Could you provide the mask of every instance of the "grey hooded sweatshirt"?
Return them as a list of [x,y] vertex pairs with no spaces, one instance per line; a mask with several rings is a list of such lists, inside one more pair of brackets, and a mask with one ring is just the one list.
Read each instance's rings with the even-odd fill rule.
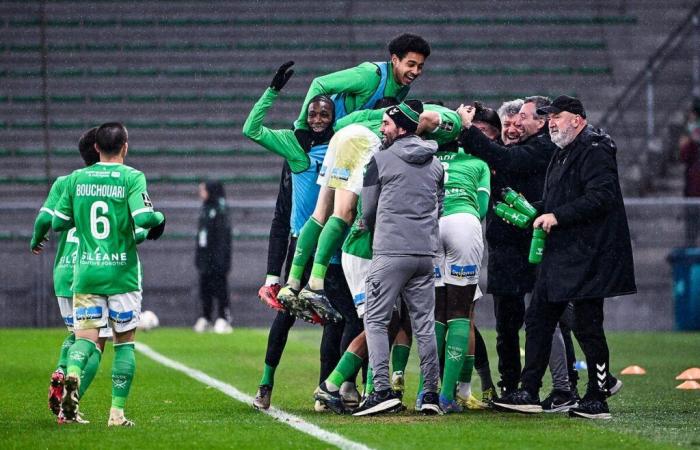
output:
[[420,255],[435,256],[439,242],[438,221],[444,195],[443,179],[444,173],[442,165],[434,155],[438,146],[436,142],[423,140],[415,135],[409,135],[398,139],[388,148],[375,154],[367,165],[362,190],[362,216],[367,227],[374,233],[373,244],[373,255]]

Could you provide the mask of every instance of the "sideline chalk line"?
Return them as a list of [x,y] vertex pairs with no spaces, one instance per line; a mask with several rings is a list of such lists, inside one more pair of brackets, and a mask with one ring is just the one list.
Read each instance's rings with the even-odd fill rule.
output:
[[[233,386],[210,376],[205,373],[187,366],[179,362],[169,358],[157,352],[147,345],[136,342],[136,350],[151,359],[165,366],[182,373],[204,384],[220,391],[232,398],[248,405],[252,405],[253,398],[237,389]],[[299,417],[271,406],[270,409],[259,411],[285,424],[315,438],[344,450],[372,450],[371,448],[363,444],[352,441],[338,434],[325,430]]]

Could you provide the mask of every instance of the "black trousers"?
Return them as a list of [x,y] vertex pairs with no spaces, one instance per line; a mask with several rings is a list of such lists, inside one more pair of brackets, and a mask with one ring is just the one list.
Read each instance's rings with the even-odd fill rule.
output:
[[[525,363],[521,378],[522,387],[532,394],[537,395],[542,384],[542,378],[547,367],[551,349],[552,337],[557,324],[565,311],[569,303],[548,301],[545,287],[536,290],[526,314],[525,323],[526,328]],[[572,330],[584,353],[588,367],[589,382],[586,395],[603,396],[607,389],[609,374],[609,352],[603,326],[604,315],[602,298],[572,301],[573,308],[572,313],[573,319]]]
[[202,316],[211,322],[214,305],[214,298],[216,298],[218,303],[217,318],[223,318],[229,321],[229,301],[227,275],[226,273],[200,273],[200,297],[202,305]]
[[[342,354],[355,337],[363,331],[363,321],[358,318],[352,297],[348,287],[340,264],[331,264],[328,268],[324,284],[327,295],[331,303],[340,313],[344,317],[340,323],[329,323],[324,326],[320,348],[320,361],[319,384],[327,378],[336,366]],[[278,312],[272,324],[269,332],[265,363],[272,367],[276,367],[279,363],[287,341],[289,332],[296,320],[295,316],[285,312]],[[287,255],[293,255],[296,244],[296,238],[291,238]],[[309,269],[302,278],[302,287],[307,282]],[[288,273],[291,263],[288,259],[285,279]]]
[[524,324],[525,308],[524,294],[520,295],[493,295],[497,334],[496,349],[499,357],[498,368],[501,378],[498,384],[503,390],[510,392],[517,388],[521,372],[521,359],[520,354],[519,331]]

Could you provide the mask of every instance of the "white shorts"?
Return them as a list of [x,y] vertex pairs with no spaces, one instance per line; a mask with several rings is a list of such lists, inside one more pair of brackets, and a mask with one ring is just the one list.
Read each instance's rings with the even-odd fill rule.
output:
[[127,293],[110,295],[86,294],[74,294],[73,305],[74,329],[79,330],[101,328],[109,325],[119,334],[137,328],[140,320],[142,295],[140,290]]
[[441,217],[439,221],[439,228],[440,242],[438,248],[438,253],[434,261],[435,267],[435,285],[439,287],[448,284],[462,286],[478,284],[480,268],[483,255],[483,242],[481,224],[478,218],[468,213],[459,213]]
[[[69,297],[57,297],[58,304],[62,318],[69,332],[74,333],[73,312],[73,299]],[[100,328],[99,335],[100,338],[109,338],[113,337],[113,333],[111,328],[107,326]]]
[[343,252],[341,260],[342,266],[348,286],[352,295],[359,319],[363,317],[365,311],[366,301],[366,290],[365,286],[366,278],[369,272],[371,260],[348,254]]
[[381,148],[381,142],[377,135],[362,125],[352,124],[338,131],[331,139],[316,183],[321,186],[326,186],[332,189],[339,189],[348,190],[360,196],[363,183],[364,169],[373,154]]

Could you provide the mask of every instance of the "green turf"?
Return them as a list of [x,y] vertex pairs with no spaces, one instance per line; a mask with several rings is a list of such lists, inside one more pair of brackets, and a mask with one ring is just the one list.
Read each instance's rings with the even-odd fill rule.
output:
[[[648,370],[648,375],[641,377],[624,377],[625,388],[609,402],[614,419],[608,422],[575,420],[562,415],[519,416],[501,414],[489,411],[433,418],[418,416],[409,411],[400,415],[365,419],[313,413],[311,395],[317,381],[319,331],[306,328],[292,333],[276,377],[273,404],[324,428],[374,448],[390,449],[423,448],[575,448],[691,448],[700,445],[700,391],[677,391],[675,376],[687,367],[699,365],[700,334],[660,333],[609,333],[614,372],[629,364],[640,364]],[[68,447],[78,439],[91,440],[106,448],[194,447],[267,448],[328,448],[327,444],[309,437],[177,372],[163,367],[137,353],[137,372],[126,414],[137,422],[136,429],[106,429],[110,387],[109,378],[112,352],[109,346],[95,382],[81,403],[81,409],[92,422],[89,426],[57,426],[46,408],[45,392],[48,378],[64,333],[59,330],[22,330],[0,330],[0,340],[3,344],[3,369],[9,384],[1,391],[0,436],[4,448],[39,448]],[[258,383],[267,335],[266,330],[236,329],[232,335],[197,335],[186,329],[159,329],[153,332],[140,334],[139,339],[161,353],[253,394]],[[413,405],[417,375],[414,353],[407,371],[406,405]],[[493,332],[486,331],[484,335],[494,361]]]

